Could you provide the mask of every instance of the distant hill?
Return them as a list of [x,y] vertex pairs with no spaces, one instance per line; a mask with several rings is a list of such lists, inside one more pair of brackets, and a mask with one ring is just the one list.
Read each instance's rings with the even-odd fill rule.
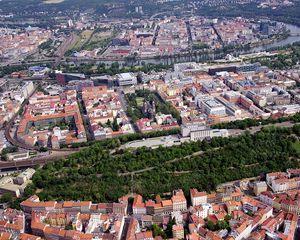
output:
[[83,9],[94,8],[109,4],[118,4],[127,3],[129,0],[2,0],[0,6],[0,11],[5,12],[10,12],[8,11],[14,12],[18,10],[22,12],[27,10],[42,11],[49,9],[55,9],[64,11],[70,9]]
[[[139,17],[139,15],[133,13],[136,6],[143,6],[143,16],[151,16],[162,11],[165,15],[174,15],[181,16],[182,14],[189,15],[193,14],[214,17],[235,17],[240,16],[254,18],[268,17],[276,20],[290,23],[300,25],[300,0],[292,0],[294,6],[287,6],[281,3],[276,7],[258,7],[266,0],[212,0],[208,1],[198,0],[187,0],[169,1],[165,2],[154,0],[0,0],[0,14],[12,13],[16,16],[22,18],[22,16],[27,17],[50,17],[62,15],[70,15],[77,11],[80,12],[90,9],[94,10],[96,14],[105,14],[111,17]],[[44,12],[48,14],[43,15]],[[58,12],[64,12],[61,14]]]

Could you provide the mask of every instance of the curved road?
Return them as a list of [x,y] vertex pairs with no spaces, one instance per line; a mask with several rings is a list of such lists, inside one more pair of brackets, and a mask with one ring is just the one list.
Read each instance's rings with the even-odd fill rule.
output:
[[[38,147],[29,145],[25,143],[19,141],[13,137],[11,136],[10,132],[19,113],[20,112],[18,112],[14,114],[14,115],[7,123],[5,127],[5,133],[4,131],[5,137],[12,145],[13,145],[23,149],[30,150],[39,151],[40,148]],[[60,152],[72,152],[77,151],[80,149],[78,148],[75,148],[71,149],[50,149],[51,151]],[[20,109],[24,109],[26,105],[26,101],[24,101],[21,105]],[[28,98],[28,99],[36,92],[37,88],[35,88],[35,89]]]

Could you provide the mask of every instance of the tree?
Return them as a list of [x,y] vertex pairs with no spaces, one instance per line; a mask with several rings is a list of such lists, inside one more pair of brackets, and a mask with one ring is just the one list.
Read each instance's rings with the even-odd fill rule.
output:
[[108,127],[112,127],[112,123],[111,123],[110,119],[108,119],[106,124],[107,124]]
[[174,218],[170,219],[170,220],[167,225],[167,228],[165,232],[167,236],[167,237],[171,238],[172,236],[172,229],[174,224],[175,226],[176,222],[175,218]]
[[40,147],[39,151],[42,152],[47,152],[48,150],[48,148],[46,147]]
[[216,223],[218,224],[216,224],[218,229],[225,229],[229,228],[229,227],[228,223],[224,220],[221,220]]
[[153,224],[150,228],[149,226],[149,231],[150,229],[153,233],[154,238],[155,237],[160,236],[164,239],[168,238],[167,237],[167,236],[163,230],[156,224]]
[[66,225],[65,228],[65,230],[73,230],[73,226],[71,225]]
[[[154,193],[161,194],[181,187],[187,193],[191,187],[197,187],[202,191],[212,191],[221,183],[249,177],[258,176],[266,172],[279,171],[298,167],[295,139],[291,130],[286,128],[266,128],[254,134],[246,134],[229,138],[214,138],[211,142],[206,141],[188,142],[168,147],[160,147],[153,149],[145,147],[132,150],[127,149],[117,150],[115,154],[111,154],[111,150],[115,149],[127,142],[145,138],[162,136],[178,133],[178,129],[169,131],[130,134],[111,139],[107,139],[97,142],[83,144],[80,146],[89,146],[63,159],[48,164],[37,170],[33,178],[34,187],[29,191],[35,193],[34,189],[43,189],[36,194],[43,200],[51,199],[58,200],[68,200],[75,199],[82,200],[89,199],[93,201],[115,201],[129,191],[132,185],[131,176],[124,176],[119,174],[144,169],[151,169],[135,176],[135,190],[144,196],[149,196]],[[187,175],[165,174],[166,171],[192,171],[194,174]],[[196,152],[202,152],[201,156],[192,156]],[[174,159],[178,159],[171,164],[167,163]],[[223,223],[219,223],[219,227],[225,227]],[[109,183],[111,188],[105,188]],[[185,160],[189,155],[189,161]],[[211,224],[211,228],[215,227]]]
[[112,130],[115,131],[119,131],[119,125],[117,121],[117,118],[114,118],[112,125]]
[[5,193],[1,196],[0,201],[0,203],[8,203],[12,202],[12,194],[10,193]]
[[225,221],[228,222],[230,221],[232,217],[230,215],[226,215],[224,218]]
[[209,230],[214,231],[215,229],[215,224],[210,220],[208,220],[206,224],[206,226]]

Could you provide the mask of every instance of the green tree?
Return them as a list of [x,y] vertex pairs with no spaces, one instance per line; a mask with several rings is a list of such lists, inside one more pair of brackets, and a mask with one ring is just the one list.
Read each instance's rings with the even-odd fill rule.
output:
[[224,218],[225,221],[228,222],[230,221],[232,217],[230,216],[232,215],[226,215]]
[[12,194],[10,193],[5,193],[1,196],[0,201],[0,203],[8,203],[12,202]]
[[229,228],[229,224],[224,220],[219,220],[221,221],[218,221],[216,225],[218,229],[225,229]]
[[112,125],[112,130],[115,131],[119,131],[119,125],[117,121],[117,118],[114,118]]
[[207,229],[211,230],[212,231],[216,230],[215,229],[215,224],[210,220],[208,220],[206,224]]
[[148,229],[151,230],[153,232],[153,236],[155,237],[160,236],[164,239],[168,238],[167,237],[167,236],[163,230],[156,224],[154,224]]

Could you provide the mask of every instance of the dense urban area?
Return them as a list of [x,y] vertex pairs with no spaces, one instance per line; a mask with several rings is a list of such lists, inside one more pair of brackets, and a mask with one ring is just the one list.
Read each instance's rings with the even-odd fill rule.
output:
[[158,240],[167,239],[208,240],[300,240],[300,0],[294,0],[111,0],[0,0],[0,240]]

